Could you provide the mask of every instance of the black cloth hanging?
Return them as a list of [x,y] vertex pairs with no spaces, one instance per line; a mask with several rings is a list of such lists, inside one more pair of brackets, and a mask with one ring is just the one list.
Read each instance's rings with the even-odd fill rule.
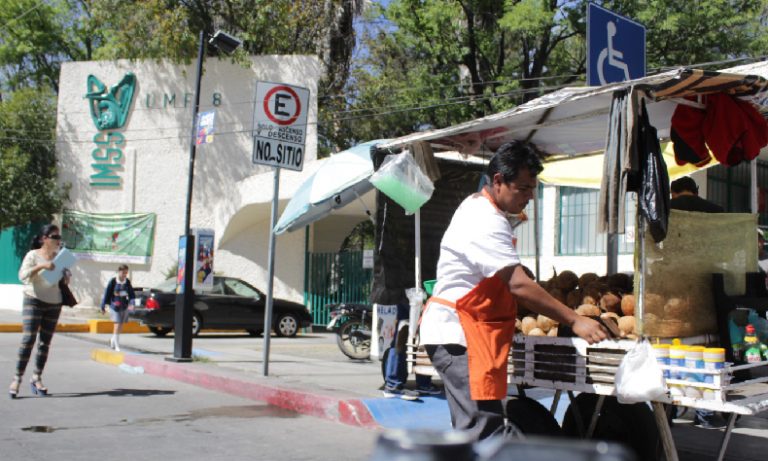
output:
[[641,214],[646,221],[652,237],[656,243],[663,241],[667,235],[670,204],[670,185],[667,167],[662,154],[657,134],[657,130],[650,124],[644,100],[642,100],[637,125],[636,148],[641,167],[640,172],[641,176],[640,193],[638,199],[638,204]]

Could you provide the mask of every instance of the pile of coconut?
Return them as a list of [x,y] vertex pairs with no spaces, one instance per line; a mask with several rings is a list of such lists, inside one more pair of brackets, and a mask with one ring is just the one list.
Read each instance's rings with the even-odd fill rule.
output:
[[[620,273],[601,277],[594,273],[588,273],[578,276],[572,271],[567,270],[553,276],[548,281],[539,283],[549,294],[573,309],[580,315],[605,318],[611,317],[618,325],[622,338],[637,339],[635,316],[635,300],[633,294],[633,282],[631,276]],[[515,327],[524,334],[534,336],[558,336],[558,323],[543,315],[537,315],[525,307],[523,303],[518,302],[518,319]],[[533,274],[527,271],[532,278]]]

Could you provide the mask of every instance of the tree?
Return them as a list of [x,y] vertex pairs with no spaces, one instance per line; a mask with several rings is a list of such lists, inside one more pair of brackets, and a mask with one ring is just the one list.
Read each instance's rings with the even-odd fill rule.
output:
[[[372,9],[366,19],[374,24],[361,38],[368,53],[354,68],[347,89],[346,109],[334,115],[333,120],[349,139],[367,140],[385,136],[396,136],[431,127],[442,127],[509,108],[565,85],[583,81],[585,72],[586,0],[563,0],[393,0],[387,5]],[[762,26],[768,13],[767,0],[684,2],[673,0],[618,0],[601,2],[605,7],[647,25],[647,64],[649,68],[691,65],[760,54],[768,36]]]
[[0,133],[4,133],[0,140],[0,198],[0,229],[27,223],[36,220],[48,219],[55,213],[60,211],[63,200],[66,196],[66,190],[59,187],[56,180],[55,133],[55,116],[56,110],[55,95],[48,89],[22,89],[16,91],[10,99],[0,102]]

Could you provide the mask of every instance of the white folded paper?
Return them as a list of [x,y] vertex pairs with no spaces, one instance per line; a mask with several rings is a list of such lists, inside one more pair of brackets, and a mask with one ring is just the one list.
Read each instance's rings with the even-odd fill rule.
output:
[[65,248],[61,248],[61,249],[53,260],[54,268],[53,270],[43,270],[41,274],[48,283],[52,285],[57,284],[62,277],[64,269],[67,269],[73,266],[77,261],[76,256]]

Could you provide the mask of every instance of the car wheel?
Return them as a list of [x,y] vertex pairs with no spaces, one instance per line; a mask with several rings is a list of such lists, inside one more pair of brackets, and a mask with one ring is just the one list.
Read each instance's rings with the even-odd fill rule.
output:
[[202,328],[202,318],[200,314],[196,312],[194,314],[193,312],[192,323],[192,334],[194,337],[198,336]]
[[159,337],[165,337],[171,330],[172,332],[172,328],[150,326],[149,326],[148,325],[148,329],[155,335]]
[[297,317],[293,314],[288,313],[280,316],[275,324],[275,332],[277,336],[284,337],[293,337],[297,334],[299,327],[299,322]]
[[263,334],[263,330],[261,329],[250,329],[246,330],[250,336],[258,337],[262,335]]

